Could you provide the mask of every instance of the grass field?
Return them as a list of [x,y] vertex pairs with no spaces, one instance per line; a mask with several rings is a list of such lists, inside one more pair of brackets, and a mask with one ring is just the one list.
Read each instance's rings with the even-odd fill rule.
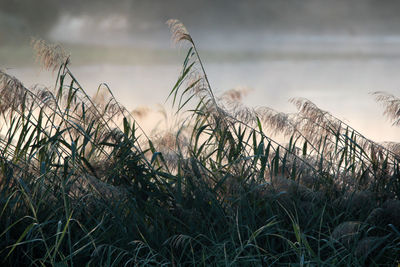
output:
[[[68,57],[62,48],[39,40],[32,42],[37,56],[45,68],[58,74],[55,88],[24,87],[20,80],[0,71],[0,113],[2,117],[0,144],[0,259],[3,266],[189,266],[396,266],[400,260],[400,146],[396,143],[379,144],[366,138],[358,131],[306,99],[297,98],[290,101],[299,109],[297,113],[287,114],[264,107],[252,109],[241,104],[244,91],[232,90],[216,96],[208,79],[195,43],[180,21],[170,20],[169,24],[175,41],[186,44],[187,53],[177,82],[170,92],[169,99],[176,112],[175,122],[155,136],[149,137],[135,120],[136,114],[131,114],[120,104],[106,85],[101,85],[96,96],[90,97],[73,74]],[[398,126],[400,99],[383,93],[375,93],[376,100],[385,107],[385,114]],[[272,137],[277,135],[285,140],[278,143]]]

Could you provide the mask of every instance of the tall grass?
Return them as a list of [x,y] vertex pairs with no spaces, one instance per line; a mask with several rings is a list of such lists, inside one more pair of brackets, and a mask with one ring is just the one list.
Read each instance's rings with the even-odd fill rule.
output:
[[[169,20],[174,41],[186,43],[188,51],[180,74],[168,97],[181,118],[176,125],[155,139],[147,137],[133,116],[115,98],[107,85],[101,84],[95,97],[89,97],[70,69],[69,58],[61,48],[41,41],[34,41],[34,47],[45,68],[58,72],[54,88],[27,88],[17,79],[0,71],[0,114],[4,122],[0,142],[0,256],[3,265],[16,266],[33,265],[86,266],[209,265],[237,266],[288,265],[394,265],[400,261],[400,187],[399,154],[396,144],[379,144],[367,138],[347,124],[305,99],[291,99],[298,109],[296,114],[284,114],[268,108],[250,109],[239,102],[244,91],[235,90],[216,96],[209,82],[198,50],[186,28],[178,20]],[[386,114],[398,121],[397,97],[388,98],[377,92],[378,100],[387,105]],[[279,143],[273,139],[275,133],[282,135],[286,141]]]

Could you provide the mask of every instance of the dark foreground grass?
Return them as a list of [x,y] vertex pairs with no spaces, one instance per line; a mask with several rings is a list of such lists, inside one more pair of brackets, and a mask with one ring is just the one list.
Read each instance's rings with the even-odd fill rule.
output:
[[[392,143],[384,145],[373,142],[348,125],[304,99],[291,100],[300,110],[295,114],[283,114],[267,108],[251,109],[240,105],[241,91],[229,91],[218,97],[214,95],[193,40],[180,21],[169,21],[174,39],[188,44],[188,52],[180,75],[169,97],[177,111],[183,118],[175,129],[155,138],[149,138],[136,122],[134,117],[118,103],[106,85],[100,85],[98,94],[92,98],[87,95],[69,68],[69,59],[59,47],[36,41],[34,46],[45,67],[58,72],[55,88],[26,88],[15,78],[0,72],[0,113],[4,117],[0,145],[0,256],[2,266],[150,266],[154,265],[181,266],[188,265],[211,266],[368,266],[395,266],[400,260],[400,178],[398,146]],[[399,117],[395,107],[400,101],[394,97],[377,94],[378,100],[385,104],[387,113],[396,121]],[[277,133],[286,137],[287,143],[279,144],[270,137]]]

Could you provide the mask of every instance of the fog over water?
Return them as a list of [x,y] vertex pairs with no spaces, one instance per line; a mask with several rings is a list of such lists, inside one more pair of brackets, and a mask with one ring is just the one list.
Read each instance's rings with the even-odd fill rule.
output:
[[[299,1],[250,1],[245,4],[226,1],[206,2],[202,5],[192,0],[180,5],[174,0],[168,5],[161,1],[122,1],[114,6],[103,1],[91,1],[93,7],[73,1],[71,5],[59,4],[55,9],[55,19],[47,14],[50,26],[46,28],[25,19],[24,8],[19,7],[14,10],[0,9],[0,21],[8,23],[8,30],[0,25],[0,67],[19,78],[28,86],[37,83],[52,85],[54,77],[33,64],[21,62],[21,55],[27,55],[26,46],[30,43],[22,35],[38,36],[62,44],[71,52],[72,64],[71,68],[81,83],[90,93],[94,93],[100,83],[105,82],[111,87],[119,101],[130,109],[146,105],[155,108],[157,103],[163,104],[178,76],[185,50],[174,47],[170,40],[170,34],[165,22],[168,18],[178,18],[184,22],[197,45],[213,88],[219,93],[237,87],[251,88],[251,92],[244,101],[249,106],[269,106],[279,111],[294,112],[295,108],[287,101],[292,97],[306,97],[323,109],[344,120],[368,137],[380,141],[400,141],[400,129],[392,126],[382,115],[383,110],[369,93],[375,91],[384,91],[400,96],[400,21],[397,17],[400,5],[395,1],[319,1],[315,0]],[[158,121],[153,117],[148,117],[144,123],[149,128]],[[51,5],[45,1],[40,1],[44,7]],[[0,5],[12,0],[0,0]]]

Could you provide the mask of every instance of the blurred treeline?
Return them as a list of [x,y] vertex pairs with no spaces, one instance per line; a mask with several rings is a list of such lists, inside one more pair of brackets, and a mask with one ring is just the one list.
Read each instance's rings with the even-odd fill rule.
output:
[[62,15],[69,15],[74,16],[87,15],[100,20],[105,16],[119,14],[123,15],[129,19],[130,29],[133,33],[155,31],[164,28],[164,22],[170,18],[178,18],[183,21],[191,28],[210,31],[215,30],[267,30],[273,32],[304,33],[323,33],[370,34],[395,34],[400,33],[400,18],[398,14],[400,7],[400,1],[392,0],[355,0],[351,1],[341,0],[332,1],[316,0],[255,0],[241,1],[219,0],[121,0],[117,1],[101,0],[71,0],[67,1],[55,0],[0,0],[0,43],[23,38],[29,38],[33,35],[43,37],[58,21]]

